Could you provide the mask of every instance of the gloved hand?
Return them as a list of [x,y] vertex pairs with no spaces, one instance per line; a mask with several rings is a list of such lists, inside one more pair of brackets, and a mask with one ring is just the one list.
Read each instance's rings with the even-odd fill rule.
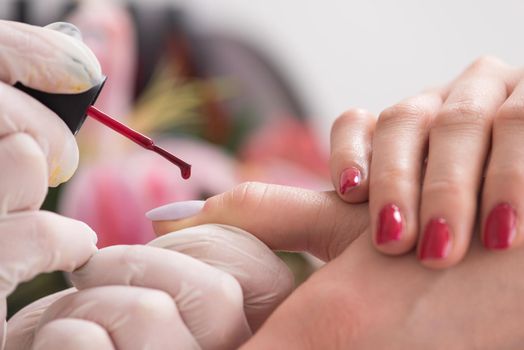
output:
[[[204,225],[157,238],[147,246],[114,246],[102,249],[93,256],[87,264],[73,273],[71,280],[80,291],[71,290],[26,307],[9,321],[18,332],[9,332],[8,339],[13,340],[24,349],[33,344],[38,349],[174,349],[233,349],[245,342],[292,289],[292,276],[284,263],[261,242],[246,232],[236,228],[217,225]],[[73,331],[81,337],[71,338],[68,333]],[[40,339],[33,339],[34,328]],[[108,340],[111,334],[114,345]]]
[[[4,93],[9,104],[0,104],[1,116],[0,164],[10,164],[0,175],[1,202],[4,209],[0,222],[0,272],[5,285],[0,285],[4,300],[2,312],[5,316],[5,298],[19,282],[28,279],[41,272],[59,269],[71,271],[85,265],[72,274],[76,287],[41,299],[23,309],[9,320],[6,349],[149,349],[184,348],[229,349],[243,343],[278,304],[291,291],[292,279],[286,267],[266,246],[243,231],[215,226],[208,226],[154,241],[152,245],[181,249],[185,246],[198,258],[207,257],[206,264],[183,254],[156,247],[136,246],[116,246],[102,250],[94,255],[96,237],[87,226],[79,222],[37,210],[43,201],[48,184],[56,185],[70,177],[78,163],[78,154],[74,138],[61,120],[43,106],[9,85],[17,81],[37,89],[55,92],[75,91],[77,87],[88,88],[96,82],[97,69],[79,79],[68,77],[74,67],[58,64],[76,52],[69,45],[82,47],[80,42],[52,31],[16,23],[0,22],[0,31],[6,47],[1,53],[3,79],[10,84],[0,83],[0,93]],[[219,248],[209,253],[206,242],[220,242]],[[198,237],[202,245],[185,244]],[[49,66],[39,66],[43,56],[47,58]],[[53,51],[43,43],[55,45]],[[47,53],[33,52],[35,47]],[[27,66],[17,67],[17,61]],[[64,83],[49,87],[57,81]],[[59,53],[63,49],[71,55]]]
[[72,271],[85,263],[96,250],[96,235],[86,224],[48,212],[38,211],[46,194],[48,185],[55,186],[67,180],[74,172],[78,163],[78,150],[73,136],[63,121],[38,102],[11,86],[18,81],[30,87],[51,92],[78,92],[90,88],[101,76],[99,65],[88,49],[76,39],[53,30],[40,28],[0,20],[0,266],[0,349],[6,342],[5,333],[6,298],[15,288],[19,282],[28,280],[40,273],[58,270]]

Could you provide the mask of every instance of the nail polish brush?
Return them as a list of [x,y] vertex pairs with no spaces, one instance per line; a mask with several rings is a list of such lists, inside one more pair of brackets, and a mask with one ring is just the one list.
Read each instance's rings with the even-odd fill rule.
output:
[[187,179],[191,176],[191,165],[185,162],[164,149],[156,145],[152,139],[132,129],[101,111],[93,106],[105,82],[105,77],[101,83],[84,92],[76,94],[57,94],[44,92],[30,88],[18,82],[13,86],[16,88],[28,94],[42,103],[57,114],[67,125],[73,134],[77,133],[83,124],[88,115],[94,119],[117,132],[141,146],[160,155],[174,164],[180,169],[182,178]]

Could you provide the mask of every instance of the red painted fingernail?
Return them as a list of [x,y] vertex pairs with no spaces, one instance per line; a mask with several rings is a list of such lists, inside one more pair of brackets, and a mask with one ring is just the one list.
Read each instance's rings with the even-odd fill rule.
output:
[[361,174],[360,170],[354,167],[350,167],[345,169],[341,174],[339,184],[340,182],[340,186],[339,190],[342,195],[346,194],[350,190],[356,187],[360,184],[361,180]]
[[450,229],[445,219],[440,218],[430,220],[426,227],[419,252],[419,259],[423,260],[428,259],[441,259],[446,257],[449,253],[451,245],[450,244]]
[[403,227],[403,222],[401,214],[399,209],[396,205],[392,204],[388,204],[382,208],[379,214],[379,220],[377,233],[376,238],[377,244],[383,244],[387,243],[391,241],[396,241],[400,239],[402,233]]
[[483,242],[485,247],[489,249],[508,249],[516,234],[516,212],[508,203],[501,203],[494,207],[486,219]]

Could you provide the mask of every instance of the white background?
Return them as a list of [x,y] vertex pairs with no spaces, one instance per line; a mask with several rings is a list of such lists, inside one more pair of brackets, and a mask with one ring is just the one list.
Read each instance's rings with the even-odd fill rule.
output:
[[477,57],[488,54],[497,56],[514,65],[524,64],[524,0],[493,1],[481,0],[449,0],[433,1],[399,0],[395,1],[379,0],[370,1],[318,0],[291,1],[277,0],[252,1],[242,0],[190,0],[185,3],[191,5],[205,21],[255,41],[285,68],[316,117],[319,135],[325,138],[333,119],[350,106],[358,106],[377,112],[403,98],[416,93],[422,89],[447,82]]
[[[389,1],[385,0],[359,1],[329,0],[176,0],[189,9],[203,27],[218,28],[251,41],[267,52],[285,71],[309,106],[315,119],[319,135],[326,138],[331,121],[347,107],[358,106],[377,112],[402,98],[416,93],[424,88],[444,83],[460,72],[469,62],[482,55],[491,54],[517,65],[524,63],[524,0],[451,0],[429,1],[405,0]],[[38,12],[50,11],[59,0],[34,1],[42,8]],[[0,0],[0,13],[7,4],[6,0]],[[165,2],[174,0],[155,0],[147,3]]]

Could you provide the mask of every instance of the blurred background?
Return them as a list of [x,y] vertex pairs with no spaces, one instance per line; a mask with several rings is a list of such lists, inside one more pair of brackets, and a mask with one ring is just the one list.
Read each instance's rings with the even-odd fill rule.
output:
[[[1,0],[0,17],[43,26],[61,20],[72,22],[81,29],[85,41],[97,55],[108,79],[97,106],[138,130],[154,136],[162,145],[193,165],[193,177],[187,181],[181,180],[177,169],[161,158],[144,151],[120,136],[88,120],[77,136],[81,153],[81,164],[74,178],[67,184],[50,191],[44,207],[87,222],[99,234],[99,246],[146,243],[154,237],[150,223],[143,214],[150,209],[172,201],[206,198],[229,189],[239,182],[254,180],[322,190],[331,189],[328,167],[329,129],[332,121],[348,107],[362,107],[378,113],[386,107],[425,88],[446,83],[477,57],[487,54],[495,55],[517,66],[524,62],[524,48],[519,37],[524,31],[524,2],[517,0],[496,1],[446,0],[427,2],[412,0],[345,1],[341,0],[316,1],[170,0],[161,1],[61,0]],[[45,274],[19,287],[9,299],[10,314],[32,300],[68,286],[67,280],[61,273]],[[312,263],[305,256],[284,254],[300,282],[313,270]]]

